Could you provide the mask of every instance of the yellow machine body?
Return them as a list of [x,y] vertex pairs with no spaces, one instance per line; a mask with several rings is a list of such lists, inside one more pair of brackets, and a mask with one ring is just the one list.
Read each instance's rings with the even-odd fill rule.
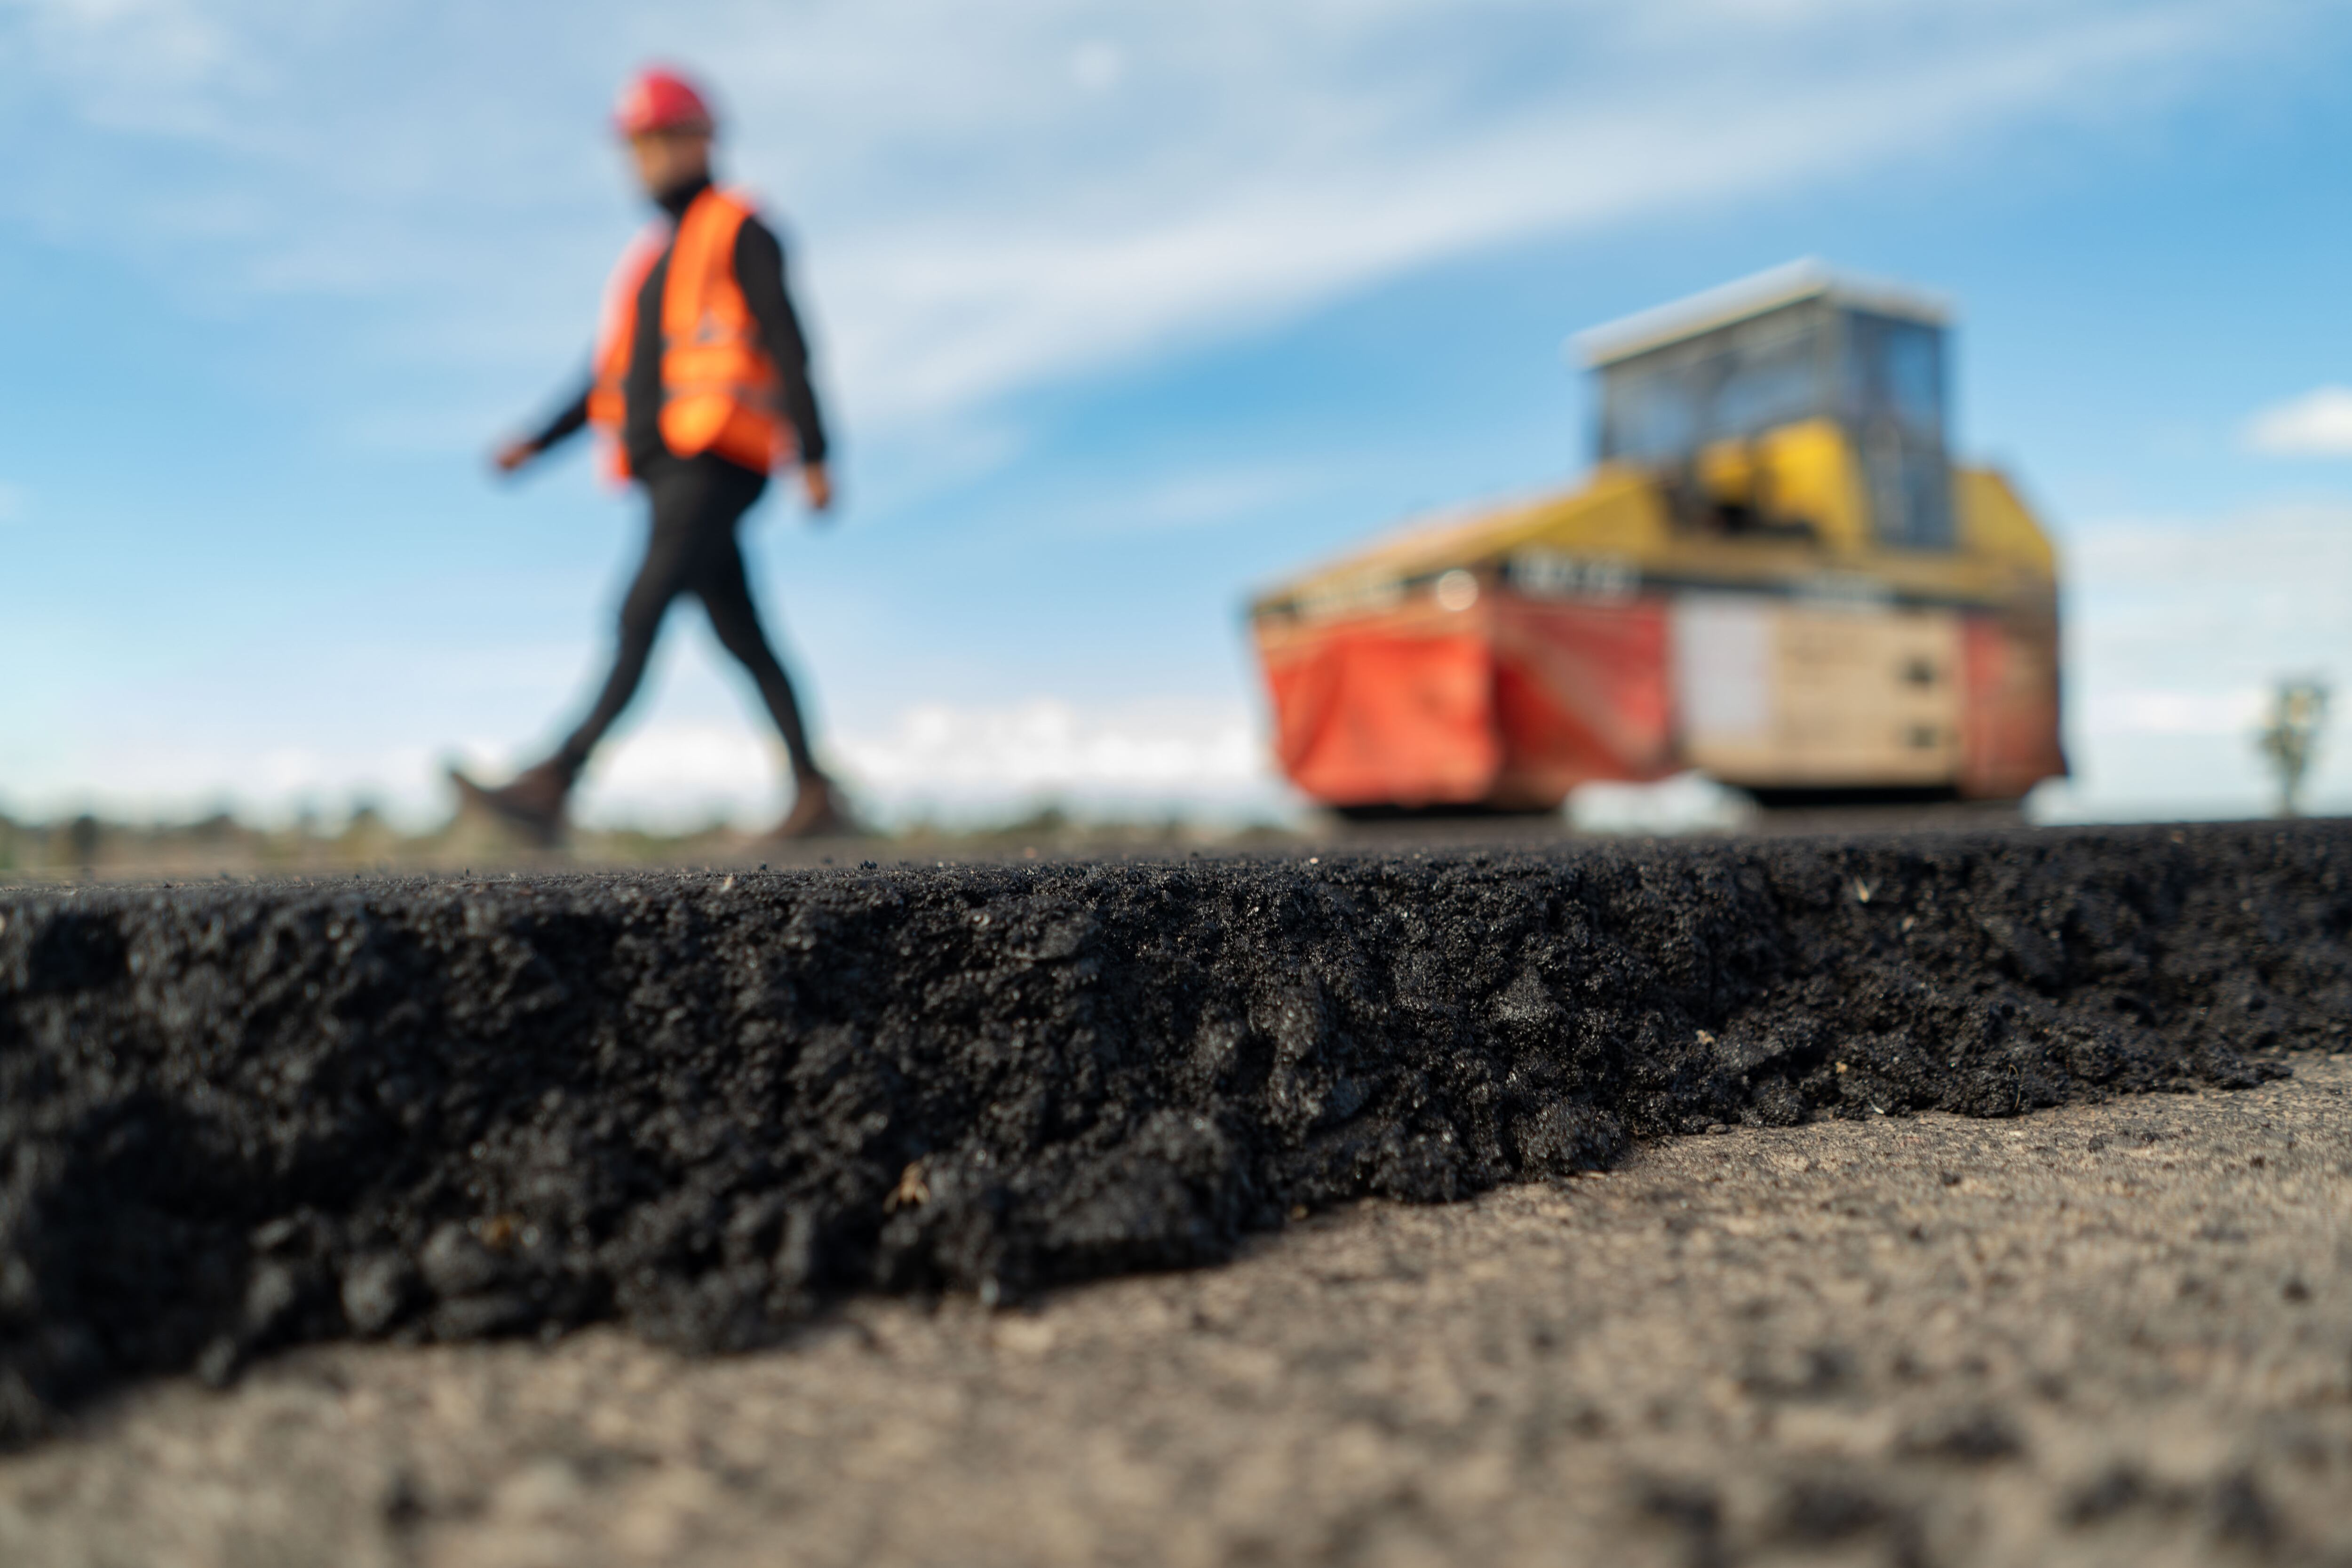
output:
[[[1252,604],[1252,626],[1276,710],[1281,762],[1306,793],[1334,805],[1548,807],[1588,779],[1651,779],[1690,767],[1769,796],[1901,792],[2009,798],[2060,773],[2056,555],[2046,534],[2003,475],[1944,457],[1941,315],[1914,298],[1808,274],[1745,306],[1718,307],[1679,328],[1643,322],[1595,352],[1603,394],[1601,459],[1585,481],[1564,493],[1416,528],[1274,589]],[[1724,417],[1724,403],[1767,417]],[[1793,417],[1769,419],[1775,395]]]

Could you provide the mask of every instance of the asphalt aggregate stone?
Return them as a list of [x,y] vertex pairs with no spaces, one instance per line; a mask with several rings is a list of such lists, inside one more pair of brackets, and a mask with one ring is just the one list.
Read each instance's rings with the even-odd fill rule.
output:
[[53,1440],[0,1459],[0,1561],[15,1568],[229,1568],[329,1562],[343,1568],[1094,1568],[1099,1564],[1726,1568],[2342,1567],[2352,1563],[2352,1057],[2305,1055],[2291,1077],[2247,1089],[2119,1097],[2004,1119],[1873,1116],[1638,1143],[1608,1173],[1507,1184],[1462,1204],[1347,1203],[1245,1242],[1230,1264],[1055,1288],[1009,1311],[964,1297],[852,1296],[765,1349],[717,1359],[668,1350],[607,1325],[538,1342],[319,1343],[265,1358],[224,1393],[188,1377],[152,1379],[77,1407]]
[[[1034,864],[0,889],[0,1442],[37,1437],[69,1403],[127,1375],[189,1370],[220,1383],[271,1348],[356,1334],[412,1342],[561,1332],[602,1319],[686,1350],[749,1348],[856,1291],[966,1292],[1000,1305],[1061,1280],[1224,1260],[1249,1232],[1357,1196],[1433,1202],[1611,1164],[1637,1139],[1931,1110],[1992,1117],[2123,1091],[2261,1083],[2299,1049],[2343,1049],[2352,1026],[2352,826],[2299,824]],[[1829,1493],[1790,1500],[1785,1529],[1815,1540],[1876,1526]],[[2000,1451],[2001,1433],[1963,1424],[1916,1440],[1961,1462]],[[1840,1368],[1809,1363],[1769,1375],[1834,1387]]]

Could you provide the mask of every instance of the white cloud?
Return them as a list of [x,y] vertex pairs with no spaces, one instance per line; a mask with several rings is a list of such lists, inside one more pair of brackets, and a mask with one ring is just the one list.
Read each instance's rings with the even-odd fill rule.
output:
[[[1171,700],[1087,707],[1043,695],[996,706],[911,706],[878,728],[843,731],[828,738],[824,754],[864,811],[886,826],[921,817],[960,824],[1002,819],[1051,802],[1083,815],[1125,817],[1174,813],[1219,820],[1265,819],[1292,810],[1251,712],[1242,705]],[[17,773],[7,810],[37,820],[89,809],[126,820],[187,820],[226,806],[256,820],[285,822],[305,808],[332,818],[364,799],[412,831],[444,821],[453,804],[443,769],[453,758],[487,781],[501,780],[529,754],[511,741],[477,737],[447,748],[319,740],[301,745],[244,749],[184,734],[79,749],[38,771]],[[590,826],[681,830],[724,819],[747,829],[772,826],[789,801],[789,773],[773,734],[756,722],[655,718],[625,730],[599,752],[575,799],[578,819]]]
[[2263,711],[2267,694],[2260,687],[2241,687],[2229,689],[2124,689],[2101,692],[2099,710],[2086,720],[2094,733],[2110,736],[2178,736],[2241,739],[2252,732]]
[[[86,810],[128,821],[186,821],[226,808],[257,822],[288,822],[303,809],[335,816],[359,800],[378,804],[408,827],[423,827],[445,815],[442,752],[416,745],[340,748],[325,744],[247,748],[184,733],[78,746],[12,772],[7,812],[31,819],[52,819]],[[490,748],[478,744],[459,749],[470,760],[481,758]]]
[[2245,444],[2255,451],[2272,455],[2299,457],[2352,457],[2352,388],[2329,384],[2258,412],[2247,423],[2244,432]]
[[784,805],[781,781],[789,776],[774,736],[750,725],[655,721],[625,732],[600,754],[577,802],[581,819],[591,824],[678,830],[723,818],[748,828],[772,826]]
[[1089,710],[1047,696],[1013,704],[965,709],[929,703],[904,710],[887,731],[838,735],[831,746],[848,779],[889,816],[936,815],[962,819],[1039,801],[1061,802],[1083,810],[1143,812],[1177,809],[1230,816],[1279,812],[1286,804],[1253,714],[1238,705],[1191,702],[1135,703]]
[[1072,79],[1083,89],[1091,93],[1106,93],[1116,88],[1126,76],[1127,63],[1125,54],[1118,46],[1105,40],[1096,39],[1082,43],[1071,51],[1070,67]]
[[[2151,68],[2193,45],[2220,17],[2182,6],[2125,14],[2093,5],[2028,16],[2000,6],[2003,26],[1920,56],[1907,32],[1834,18],[1840,48],[1822,54],[1819,27],[1669,5],[1692,25],[1652,58],[1643,47],[1609,47],[1615,12],[1587,6],[1547,42],[1565,59],[1591,42],[1595,69],[1559,68],[1541,91],[1485,91],[1506,62],[1462,42],[1475,27],[1441,28],[1429,7],[1392,6],[1376,22],[1312,41],[1313,28],[1269,26],[1268,46],[1327,45],[1331,69],[1298,58],[1195,61],[1192,84],[1213,111],[1173,139],[1112,137],[1122,160],[1066,155],[1057,161],[1063,188],[976,212],[963,203],[837,236],[854,265],[823,274],[845,317],[845,374],[869,364],[896,367],[867,388],[881,416],[920,416],[1267,319],[1416,266],[1535,233],[1591,226],[1705,203],[1744,202],[1781,186],[1931,151],[2000,123],[2041,116],[2091,80]],[[1365,62],[1419,30],[1433,46],[1410,64]],[[1750,90],[1757,76],[1778,77],[1772,91]]]
[[849,422],[870,435],[971,411],[1013,392],[1235,331],[1431,261],[1530,235],[1733,202],[2168,95],[2291,37],[2302,9],[2279,0],[1934,0],[1899,7],[1845,0],[1229,0],[1119,12],[1116,39],[1092,0],[815,0],[786,9],[701,0],[668,5],[319,6],[290,0],[0,0],[0,120],[40,130],[45,159],[10,173],[0,201],[58,239],[136,254],[215,301],[293,289],[362,301],[343,355],[478,366],[509,380],[559,374],[584,340],[600,273],[629,220],[600,121],[615,79],[638,53],[682,56],[710,68],[730,114],[737,164],[803,227],[798,257]]
[[1003,536],[1007,544],[1035,544],[1073,540],[1149,535],[1218,527],[1262,516],[1330,482],[1330,473],[1312,464],[1265,464],[1205,468],[1155,483],[1086,487],[1066,501],[1043,496],[1032,503],[1026,519]]
[[[2269,695],[2281,678],[2317,673],[2342,689],[2352,683],[2352,506],[2284,509],[2207,520],[2117,520],[2076,534],[2066,549],[2068,592],[2065,624],[2069,746],[2076,777],[2041,804],[2047,816],[2070,817],[2262,812],[2270,808],[2273,785],[2252,741]],[[2315,803],[2352,803],[2352,751],[2338,727],[2324,743],[2312,791]]]

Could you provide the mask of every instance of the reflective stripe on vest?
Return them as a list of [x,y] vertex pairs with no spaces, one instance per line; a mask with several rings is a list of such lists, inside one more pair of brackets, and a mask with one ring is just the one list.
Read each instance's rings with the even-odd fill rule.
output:
[[620,434],[625,416],[625,381],[632,353],[637,301],[648,275],[670,243],[671,226],[659,220],[640,232],[626,248],[608,281],[602,306],[587,412],[589,422],[602,437],[604,466],[610,479],[626,479],[629,469]]
[[[744,197],[710,189],[698,195],[677,227],[659,309],[662,343],[660,431],[667,447],[682,457],[711,452],[761,473],[790,462],[796,452],[793,434],[781,411],[781,377],[760,339],[732,267],[736,238],[751,208]],[[605,434],[611,471],[625,478],[627,462],[619,439],[638,296],[668,237],[661,225],[638,237],[615,269],[608,290],[589,407],[589,418]]]

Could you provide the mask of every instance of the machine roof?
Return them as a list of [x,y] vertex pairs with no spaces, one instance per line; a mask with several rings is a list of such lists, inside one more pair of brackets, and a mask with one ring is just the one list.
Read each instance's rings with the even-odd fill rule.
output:
[[1820,298],[1835,304],[1939,327],[1948,323],[1949,307],[1942,297],[1897,284],[1837,272],[1817,258],[1803,258],[1580,332],[1570,341],[1572,353],[1590,367],[1598,368],[1799,301]]

